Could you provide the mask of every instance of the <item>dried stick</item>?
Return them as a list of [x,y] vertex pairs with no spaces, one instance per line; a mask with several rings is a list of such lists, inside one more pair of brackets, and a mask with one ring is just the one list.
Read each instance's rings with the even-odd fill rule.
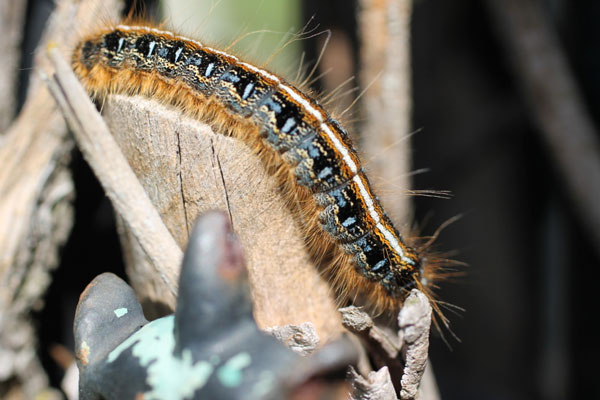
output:
[[48,52],[55,71],[52,80],[47,81],[49,88],[70,125],[82,154],[89,164],[102,185],[116,210],[125,221],[152,262],[156,272],[168,288],[172,295],[176,296],[176,282],[183,253],[163,223],[160,217],[109,131],[107,126],[69,66],[55,47]]
[[317,347],[320,340],[312,323],[310,322],[306,322],[300,325],[293,325],[277,326],[266,328],[264,332],[274,337],[293,351],[301,355],[307,355],[312,353]]
[[380,195],[387,210],[398,224],[410,223],[411,215],[410,199],[406,194],[411,188],[411,180],[409,174],[411,167],[410,140],[412,102],[411,93],[410,40],[410,22],[412,7],[412,0],[361,0],[358,16],[361,39],[361,67],[360,80],[362,88],[368,88],[361,99],[366,121],[362,127],[362,149],[365,154],[366,166],[377,188],[386,188]]
[[403,344],[403,357],[405,361],[405,365],[401,380],[401,387],[400,398],[404,400],[417,398],[420,383],[424,373],[427,362],[429,342],[429,334],[432,316],[432,309],[426,296],[421,292],[417,290],[413,290],[406,300],[398,316],[399,336]]
[[18,67],[20,60],[20,49],[25,23],[25,13],[27,2],[23,1],[0,0],[0,53],[2,57],[0,60],[0,93],[3,93],[0,97],[0,143],[2,139],[2,133],[8,126],[14,114],[15,110],[17,95],[17,81]]
[[384,393],[388,380],[384,375],[390,375],[390,379],[395,385],[399,392],[401,399],[414,399],[418,397],[433,399],[438,397],[430,385],[426,388],[430,391],[426,393],[419,393],[421,380],[423,376],[427,362],[429,339],[429,333],[431,322],[431,307],[425,295],[414,288],[407,298],[398,316],[399,333],[396,335],[376,325],[368,314],[356,307],[347,307],[340,310],[343,316],[342,322],[346,328],[360,337],[377,363],[381,366],[387,366],[385,372],[379,370],[376,376],[369,374],[368,379],[359,380],[354,388],[365,395],[359,398],[369,399],[369,393]]
[[575,204],[581,222],[587,228],[596,244],[595,248],[600,251],[600,208],[597,203],[600,196],[600,144],[597,131],[587,110],[564,53],[558,41],[556,33],[545,16],[538,1],[534,0],[487,0],[491,14],[500,29],[501,36],[512,58],[514,68],[534,117],[566,183],[570,195]]
[[112,10],[116,14],[120,9],[118,0],[60,0],[49,20],[36,54],[27,99],[18,117],[4,134],[0,142],[0,248],[0,365],[0,391],[11,385],[16,391],[22,391],[26,397],[32,398],[47,386],[47,377],[38,359],[36,332],[31,322],[31,310],[42,298],[51,281],[51,272],[59,263],[59,250],[66,240],[72,226],[73,212],[71,204],[73,197],[73,186],[68,168],[69,157],[73,144],[67,133],[65,122],[45,86],[39,84],[39,72],[49,64],[44,51],[49,42],[59,43],[68,52],[82,27],[90,27],[98,18],[100,9],[107,18]]
[[366,378],[360,375],[353,369],[350,370],[350,378],[352,383],[353,391],[351,399],[354,400],[397,400],[396,394],[389,372],[388,368],[384,366],[379,371],[371,371]]

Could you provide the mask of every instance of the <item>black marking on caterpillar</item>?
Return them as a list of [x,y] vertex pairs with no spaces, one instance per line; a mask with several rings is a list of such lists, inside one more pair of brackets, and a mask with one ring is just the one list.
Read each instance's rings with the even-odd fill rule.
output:
[[234,56],[168,32],[148,27],[119,25],[114,28],[100,33],[81,43],[74,54],[73,62],[76,71],[84,81],[94,68],[107,68],[112,71],[128,70],[137,73],[157,73],[160,80],[182,84],[198,98],[216,100],[232,113],[247,119],[257,126],[264,144],[279,153],[284,161],[294,173],[297,184],[309,189],[319,209],[319,220],[321,227],[345,253],[353,257],[356,272],[371,282],[379,284],[390,298],[401,300],[412,287],[424,288],[427,283],[419,256],[411,247],[407,246],[372,192],[369,183],[347,133],[316,101],[274,74],[242,61]]

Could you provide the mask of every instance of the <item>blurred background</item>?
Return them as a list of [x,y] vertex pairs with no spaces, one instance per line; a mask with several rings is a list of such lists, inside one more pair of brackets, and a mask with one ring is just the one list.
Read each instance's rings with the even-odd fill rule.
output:
[[[544,115],[536,105],[547,99],[532,97],[529,83],[537,75],[524,73],[524,60],[518,44],[531,39],[509,23],[520,1],[468,0],[413,0],[411,22],[412,123],[411,150],[414,190],[451,190],[451,199],[414,196],[414,220],[430,235],[443,223],[461,213],[462,218],[443,231],[435,245],[438,250],[455,251],[452,257],[467,264],[464,276],[441,285],[440,298],[466,311],[449,315],[453,332],[461,341],[448,337],[449,346],[434,332],[430,354],[442,399],[541,399],[600,398],[600,386],[595,365],[600,353],[598,334],[593,324],[597,308],[598,242],[594,237],[593,217],[586,219],[586,209],[582,209],[559,162],[560,140],[549,146],[547,119],[557,115]],[[356,0],[234,0],[211,1],[177,0],[145,3],[145,11],[181,31],[217,44],[228,44],[246,32],[269,30],[244,39],[239,47],[255,61],[269,58],[290,36],[308,23],[308,29],[333,32],[327,51],[336,51],[337,68],[313,84],[316,90],[332,90],[338,82],[359,74],[360,44],[356,17],[359,6]],[[110,269],[123,276],[123,269],[111,206],[80,156],[74,155],[73,164],[77,192],[75,225],[45,301],[36,314],[41,341],[40,355],[54,385],[58,386],[63,372],[56,362],[56,343],[70,348],[72,319],[78,295],[95,275]],[[536,5],[568,67],[559,71],[574,83],[581,101],[577,104],[594,129],[600,116],[600,2],[593,0],[522,1]],[[49,0],[29,0],[20,81],[23,100],[32,55],[53,2]],[[274,59],[271,68],[293,79],[303,52],[305,65],[313,65],[321,50],[323,34],[287,45]],[[559,82],[554,75],[537,76],[551,88]],[[591,196],[600,186],[600,182],[592,179],[588,187]],[[573,105],[568,93],[560,99],[569,110]],[[565,143],[579,132],[563,131]],[[353,125],[360,137],[360,110]],[[530,54],[533,60],[544,60],[548,53]],[[573,121],[572,129],[578,131],[580,121]],[[588,177],[584,166],[578,177]],[[598,151],[593,140],[589,151]]]

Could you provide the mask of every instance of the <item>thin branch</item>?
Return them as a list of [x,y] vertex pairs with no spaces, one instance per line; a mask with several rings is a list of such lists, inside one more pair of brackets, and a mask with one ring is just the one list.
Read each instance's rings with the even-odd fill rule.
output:
[[[362,150],[370,161],[367,168],[370,175],[376,179],[375,188],[383,186],[385,182],[397,182],[396,187],[386,193],[381,193],[382,202],[395,221],[400,224],[410,222],[411,214],[410,199],[404,194],[411,186],[411,179],[407,172],[411,170],[410,140],[406,137],[411,134],[411,114],[412,110],[410,52],[410,24],[413,0],[361,0],[358,18],[361,40],[361,73],[359,77],[362,87],[372,85],[362,98],[362,108],[366,121],[361,128]],[[383,157],[382,149],[386,149],[386,153]]]
[[400,328],[399,335],[404,344],[403,349],[405,365],[401,380],[401,384],[402,388],[400,394],[400,399],[413,399],[417,398],[420,383],[424,373],[427,362],[429,343],[429,334],[432,318],[432,308],[426,296],[421,292],[417,290],[413,290],[406,300],[398,316],[398,323]]
[[[405,301],[398,317],[399,333],[396,335],[375,324],[369,315],[359,308],[353,306],[340,309],[343,325],[349,330],[360,337],[377,363],[381,366],[387,366],[391,380],[395,385],[400,394],[400,398],[408,400],[423,396],[429,399],[436,399],[437,395],[431,391],[427,393],[419,393],[419,388],[427,362],[432,309],[426,296],[420,291],[413,289]],[[373,376],[369,375],[368,381],[354,382],[364,389],[361,393],[380,392],[387,381],[381,376],[375,381]],[[371,385],[360,386],[370,381],[382,388]],[[384,374],[381,369],[377,374]],[[429,384],[428,388],[436,385]],[[358,398],[371,398],[363,396]]]

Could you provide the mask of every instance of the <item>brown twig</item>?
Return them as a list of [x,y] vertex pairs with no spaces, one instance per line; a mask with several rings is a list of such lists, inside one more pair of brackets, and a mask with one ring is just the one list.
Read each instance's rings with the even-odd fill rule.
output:
[[388,368],[384,366],[377,371],[371,371],[366,378],[360,375],[353,369],[350,370],[350,379],[353,387],[352,400],[397,400],[396,394],[389,372]]
[[410,43],[410,24],[412,8],[412,0],[361,0],[358,16],[361,40],[361,67],[360,80],[362,88],[372,85],[366,90],[362,99],[365,121],[361,128],[362,148],[365,154],[366,167],[375,180],[375,187],[387,189],[379,193],[386,208],[397,224],[407,224],[411,217],[410,197],[406,195],[411,188],[410,170],[411,166],[410,140],[412,103],[411,90]]
[[429,334],[432,318],[432,309],[426,296],[421,292],[414,289],[405,301],[401,310],[398,316],[399,336],[403,344],[403,357],[405,361],[405,366],[401,380],[401,386],[400,399],[413,399],[417,398],[420,383],[424,373],[427,362],[429,343]]
[[[360,337],[368,348],[369,352],[380,366],[388,366],[385,373],[380,370],[378,374],[389,374],[399,393],[401,399],[414,399],[421,396],[430,399],[434,399],[438,397],[431,389],[431,385],[428,385],[430,392],[424,393],[418,393],[427,362],[429,339],[429,331],[431,323],[431,307],[425,295],[415,288],[407,298],[398,316],[399,331],[396,335],[376,325],[368,314],[356,307],[347,307],[340,310],[343,316],[342,322],[346,328]],[[372,380],[370,374],[369,379],[361,383],[358,387],[369,387],[364,393],[372,393],[386,392],[381,388],[372,385],[386,385],[387,380],[378,375],[378,379]],[[368,381],[372,381],[370,385],[364,386]]]
[[264,332],[274,337],[293,351],[301,355],[307,355],[313,352],[317,347],[320,341],[313,324],[309,322],[298,325],[293,325],[277,326],[266,328]]

